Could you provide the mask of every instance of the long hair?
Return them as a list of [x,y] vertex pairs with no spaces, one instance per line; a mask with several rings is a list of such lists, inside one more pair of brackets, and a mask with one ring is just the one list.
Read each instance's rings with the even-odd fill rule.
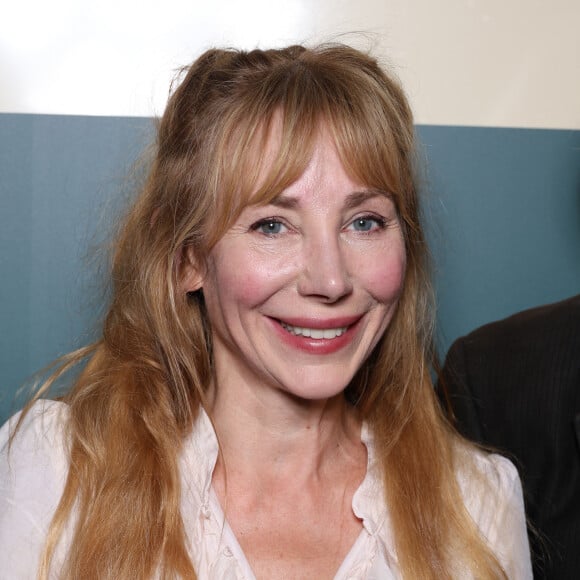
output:
[[[461,444],[439,412],[430,378],[432,298],[414,174],[415,145],[412,114],[399,83],[369,56],[347,46],[330,45],[309,49],[299,46],[263,51],[208,50],[185,71],[160,121],[154,159],[145,186],[127,216],[115,246],[112,270],[112,300],[99,342],[68,357],[63,369],[88,358],[88,362],[65,399],[69,406],[70,469],[65,489],[51,525],[40,572],[47,577],[54,551],[67,525],[74,527],[62,577],[147,578],[159,573],[163,578],[196,577],[188,552],[180,507],[179,458],[184,439],[192,427],[212,376],[211,332],[201,292],[187,293],[183,286],[184,272],[191,255],[201,275],[209,252],[247,204],[268,202],[301,175],[307,164],[321,124],[330,132],[345,170],[362,184],[388,192],[396,205],[404,234],[407,268],[401,299],[387,332],[344,393],[372,429],[384,475],[385,496],[392,519],[400,568],[407,578],[449,578],[458,555],[481,578],[502,576],[502,570],[467,514],[456,479],[456,456]],[[262,159],[273,122],[281,122],[280,140],[273,158]],[[50,388],[50,380],[38,395]]]

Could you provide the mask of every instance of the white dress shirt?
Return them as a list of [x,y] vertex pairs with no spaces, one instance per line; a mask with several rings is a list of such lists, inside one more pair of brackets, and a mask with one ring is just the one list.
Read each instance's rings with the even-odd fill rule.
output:
[[[0,579],[23,580],[35,578],[48,527],[64,488],[68,467],[68,462],[63,425],[68,414],[67,406],[59,402],[42,401],[35,404],[23,424],[8,454],[8,437],[17,415],[0,429]],[[189,549],[199,580],[255,580],[254,575],[242,550],[225,518],[211,484],[218,451],[217,439],[208,417],[202,409],[193,430],[185,443],[181,459],[182,511]],[[521,487],[515,467],[504,457],[476,452],[475,460],[480,470],[491,485],[483,486],[472,478],[458,473],[458,479],[467,509],[511,580],[532,579],[532,574]],[[380,469],[375,457],[372,435],[364,424],[361,437],[368,450],[367,474],[352,498],[352,510],[363,523],[363,529],[336,574],[335,580],[388,580],[401,578],[388,511],[384,498]],[[69,525],[55,553],[55,571],[65,557],[71,530]],[[456,575],[463,580],[468,577],[458,561]]]

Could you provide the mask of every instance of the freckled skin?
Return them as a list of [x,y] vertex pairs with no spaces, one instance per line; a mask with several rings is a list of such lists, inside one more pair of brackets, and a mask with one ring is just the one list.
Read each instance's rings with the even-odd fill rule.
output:
[[[202,285],[212,328],[217,387],[221,392],[243,398],[249,396],[266,402],[271,396],[290,395],[307,400],[320,400],[335,396],[345,388],[385,331],[391,319],[403,284],[405,269],[405,248],[395,206],[388,196],[369,191],[365,185],[354,181],[345,173],[331,139],[323,131],[314,149],[312,158],[303,175],[268,206],[248,206],[234,225],[210,252],[208,271]],[[321,354],[298,348],[284,336],[280,321],[299,321],[302,326],[313,324],[335,326],[334,320],[356,320],[344,346],[335,351]]]

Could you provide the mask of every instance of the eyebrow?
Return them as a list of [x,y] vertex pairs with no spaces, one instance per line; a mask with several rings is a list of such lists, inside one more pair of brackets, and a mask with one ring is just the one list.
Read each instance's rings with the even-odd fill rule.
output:
[[378,197],[383,197],[392,200],[392,196],[388,193],[382,190],[376,189],[367,189],[369,190],[357,191],[352,193],[347,196],[345,205],[345,209],[353,209],[357,207],[363,203],[371,199]]
[[[384,197],[392,201],[392,195],[382,190],[376,189],[367,189],[369,190],[354,191],[347,196],[345,204],[345,209],[352,209],[357,207],[366,201],[378,197]],[[295,209],[299,204],[299,200],[295,197],[288,196],[283,193],[270,200],[269,204],[278,207],[285,209]]]

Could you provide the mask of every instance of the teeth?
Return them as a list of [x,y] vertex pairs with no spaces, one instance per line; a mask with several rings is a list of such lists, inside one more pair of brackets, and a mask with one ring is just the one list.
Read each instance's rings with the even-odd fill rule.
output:
[[315,339],[332,339],[341,336],[347,329],[347,327],[334,328],[328,329],[315,329],[292,326],[281,321],[281,325],[289,332],[295,335],[299,335]]

